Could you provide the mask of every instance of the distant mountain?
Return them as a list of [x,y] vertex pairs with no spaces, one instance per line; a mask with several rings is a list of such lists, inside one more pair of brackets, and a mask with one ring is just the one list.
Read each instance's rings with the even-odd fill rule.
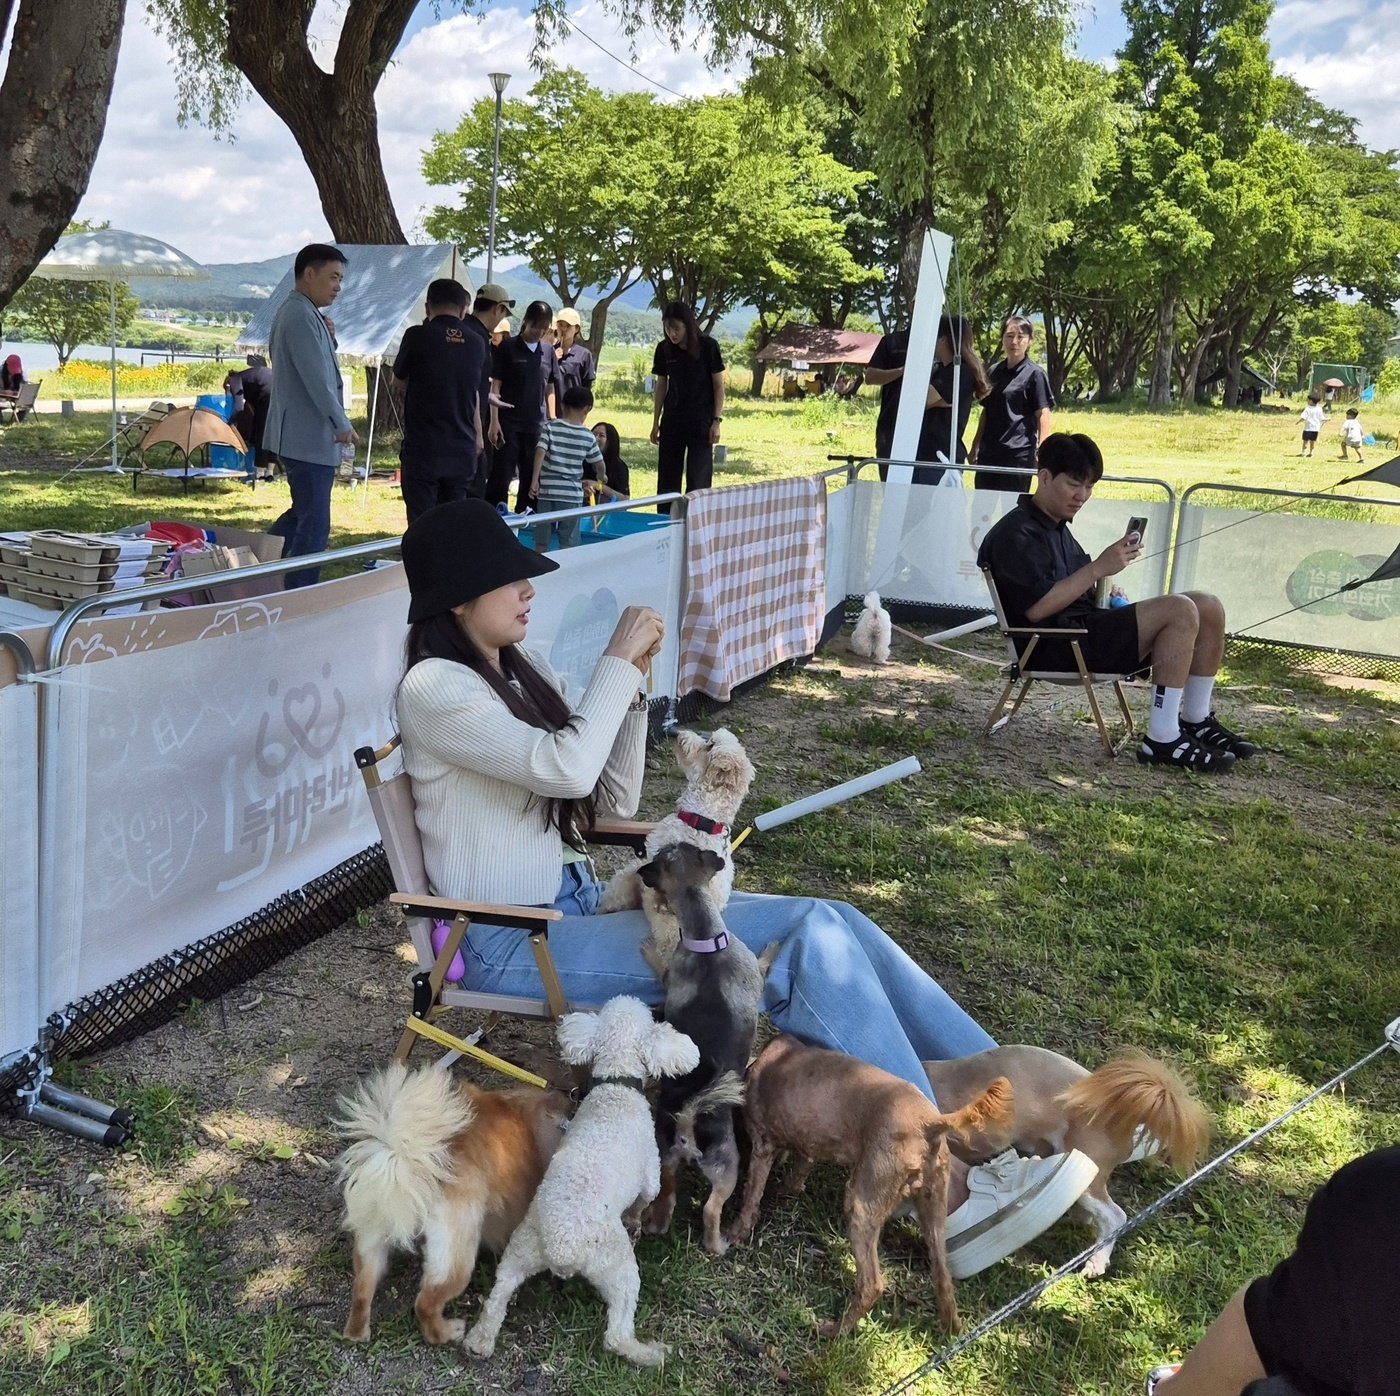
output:
[[[197,313],[245,311],[253,314],[293,265],[294,254],[290,253],[257,262],[206,264],[209,280],[186,281],[174,278],[133,278],[130,283],[132,292],[144,306],[162,309],[185,309]],[[531,300],[541,299],[555,305],[558,300],[551,288],[522,265],[495,272],[495,279],[506,287],[520,311]],[[613,311],[627,311],[653,318],[657,315],[650,286],[640,282],[613,303]],[[742,337],[753,318],[752,312],[743,307],[722,318],[718,331],[725,337]],[[594,289],[581,295],[576,305],[585,321],[601,291]],[[484,264],[467,268],[472,285],[479,286],[486,281]],[[619,317],[640,339],[640,326],[630,317]]]

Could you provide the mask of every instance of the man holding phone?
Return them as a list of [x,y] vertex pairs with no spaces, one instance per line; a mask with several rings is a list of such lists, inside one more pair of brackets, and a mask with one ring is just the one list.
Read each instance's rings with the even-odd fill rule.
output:
[[[1018,507],[997,522],[982,541],[978,564],[991,571],[1012,626],[1045,625],[1086,629],[1080,648],[1091,672],[1131,675],[1151,668],[1154,687],[1148,730],[1137,753],[1140,763],[1171,765],[1204,772],[1222,772],[1256,752],[1254,746],[1219,723],[1212,710],[1215,679],[1223,653],[1226,612],[1217,597],[1201,591],[1173,594],[1111,609],[1094,605],[1097,583],[1117,575],[1140,556],[1146,518],[1133,516],[1122,538],[1091,560],[1067,528],[1090,497],[1104,470],[1097,443],[1084,434],[1055,433],[1040,444],[1037,492],[1019,496]],[[1040,641],[1034,653],[1035,668],[1075,672],[1076,666],[1067,641]]]

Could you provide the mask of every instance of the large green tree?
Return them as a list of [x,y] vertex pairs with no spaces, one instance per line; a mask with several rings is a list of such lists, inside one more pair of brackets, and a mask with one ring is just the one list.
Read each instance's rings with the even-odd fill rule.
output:
[[[649,284],[658,303],[677,298],[693,305],[704,328],[742,301],[756,306],[764,324],[844,293],[875,276],[855,260],[845,242],[845,220],[865,179],[824,150],[818,133],[799,110],[781,112],[756,99],[734,96],[663,104],[647,94],[604,95],[573,71],[548,72],[525,98],[503,104],[497,248],[523,257],[566,305],[592,287],[600,292],[592,313],[590,344],[600,351],[610,304],[640,280]],[[471,256],[482,251],[488,215],[494,104],[482,102],[452,131],[437,134],[423,161],[430,183],[460,188],[459,204],[435,208],[426,221],[430,232],[458,243]]]
[[333,235],[343,241],[386,244],[406,241],[384,176],[374,95],[420,0],[348,0],[333,52],[329,71],[317,62],[309,32],[317,0],[146,0],[147,19],[171,44],[175,52],[179,121],[200,121],[219,131],[231,131],[246,86],[251,86],[288,128],[308,165]]
[[[505,101],[502,108],[497,250],[525,258],[532,271],[550,286],[562,305],[574,306],[584,291],[596,287],[588,341],[595,355],[601,352],[609,311],[614,302],[642,279],[644,237],[664,149],[656,103],[649,94],[605,95],[576,71],[556,68],[541,76],[525,98]],[[422,160],[428,183],[457,189],[458,203],[435,207],[424,221],[431,236],[455,243],[469,258],[483,254],[488,237],[495,101],[476,103],[453,131],[436,133]]]
[[9,32],[10,42],[0,92],[0,128],[5,134],[4,198],[0,202],[0,308],[5,307],[68,224],[85,192],[104,127],[115,73],[126,0],[18,0],[0,0],[0,41]]

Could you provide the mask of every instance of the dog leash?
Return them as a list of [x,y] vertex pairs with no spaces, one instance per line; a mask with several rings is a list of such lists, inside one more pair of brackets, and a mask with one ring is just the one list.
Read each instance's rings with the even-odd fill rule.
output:
[[1268,1135],[1294,1115],[1388,1051],[1400,1052],[1400,1017],[1387,1026],[1382,1044],[1292,1105],[1282,1113],[1205,1165],[1127,1221],[1105,1238],[1095,1240],[1076,1255],[927,1359],[921,1366],[885,1389],[880,1396],[899,1396],[922,1382],[926,1376],[942,1367],[976,1341],[1030,1305],[1057,1282],[1080,1269],[1097,1250],[1130,1234],[1246,1149]]

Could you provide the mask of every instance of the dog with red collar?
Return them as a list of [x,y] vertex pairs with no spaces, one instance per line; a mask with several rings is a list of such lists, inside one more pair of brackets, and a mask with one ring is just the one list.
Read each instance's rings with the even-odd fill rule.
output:
[[708,882],[708,894],[720,911],[727,904],[733,885],[731,837],[738,810],[753,781],[754,769],[741,743],[728,728],[721,728],[708,735],[682,729],[676,733],[676,759],[686,781],[677,803],[677,812],[659,821],[646,841],[646,858],[632,862],[611,879],[600,900],[599,911],[605,913],[640,908],[646,912],[651,933],[641,949],[659,978],[677,946],[680,933],[675,912],[659,889],[647,886],[638,875],[643,862],[655,858],[663,849],[684,843],[717,854],[723,863]]

